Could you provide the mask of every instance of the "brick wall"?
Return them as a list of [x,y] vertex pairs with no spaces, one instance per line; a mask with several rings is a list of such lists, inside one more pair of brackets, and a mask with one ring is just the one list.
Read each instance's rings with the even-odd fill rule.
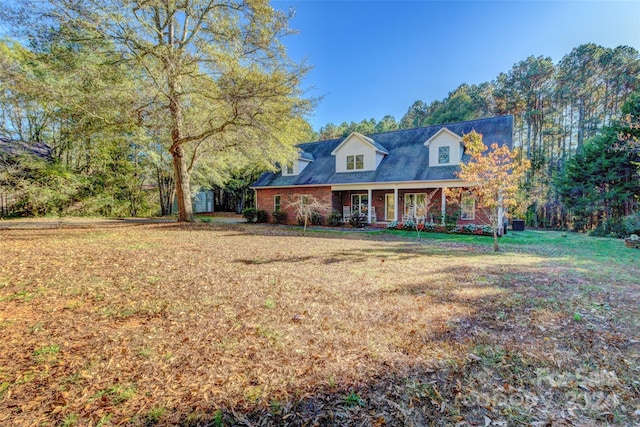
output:
[[[288,188],[268,188],[256,190],[257,196],[256,201],[257,209],[265,210],[269,214],[270,220],[274,209],[274,199],[276,195],[280,195],[281,205],[281,211],[285,212],[287,216],[286,224],[297,224],[296,213],[288,204],[302,195],[306,195],[311,196],[320,201],[324,201],[328,206],[332,206],[332,194],[330,186],[312,187]],[[323,216],[328,216],[328,213]]]
[[[287,202],[293,200],[295,195],[310,195],[319,200],[324,200],[334,210],[342,214],[343,206],[351,206],[351,194],[367,194],[367,190],[339,191],[332,192],[329,186],[321,187],[275,188],[257,189],[257,209],[266,210],[270,217],[274,209],[274,196],[281,195],[281,210],[287,213],[287,224],[297,224],[296,215],[293,209],[289,207]],[[371,201],[376,213],[375,222],[385,222],[385,194],[393,194],[393,190],[373,190]],[[404,203],[405,195],[411,193],[429,193],[435,189],[424,189],[398,190],[399,199],[397,203],[398,219],[401,220],[404,212]],[[441,203],[441,190],[439,189],[433,197],[431,211],[433,218],[428,215],[427,220],[440,221]],[[459,225],[472,223],[487,224],[486,218],[481,209],[476,205],[476,220],[458,220]],[[450,212],[456,211],[460,208],[457,200],[447,199],[447,209]],[[323,216],[328,217],[328,213]]]

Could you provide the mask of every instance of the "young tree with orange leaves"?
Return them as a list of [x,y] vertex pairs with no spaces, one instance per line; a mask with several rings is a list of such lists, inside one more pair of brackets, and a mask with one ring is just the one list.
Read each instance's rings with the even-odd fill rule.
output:
[[519,183],[530,166],[530,162],[526,160],[517,160],[519,156],[516,150],[512,152],[507,145],[499,146],[495,143],[491,144],[489,150],[482,140],[482,135],[473,131],[462,138],[467,152],[471,157],[469,162],[461,164],[456,176],[470,184],[469,191],[474,197],[478,206],[485,214],[489,225],[492,229],[494,240],[494,251],[499,251],[498,242],[499,231],[502,227],[502,223],[505,210],[516,205]]

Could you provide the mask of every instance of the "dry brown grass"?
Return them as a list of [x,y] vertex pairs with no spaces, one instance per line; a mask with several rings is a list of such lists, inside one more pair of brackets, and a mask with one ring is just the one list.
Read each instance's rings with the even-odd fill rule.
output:
[[315,233],[301,235],[295,228],[160,224],[111,228],[0,231],[0,425],[436,425],[628,425],[640,422],[638,297],[639,293],[638,266],[630,265],[609,284],[592,271],[526,248],[494,254],[486,246],[452,241],[417,243],[386,235]]

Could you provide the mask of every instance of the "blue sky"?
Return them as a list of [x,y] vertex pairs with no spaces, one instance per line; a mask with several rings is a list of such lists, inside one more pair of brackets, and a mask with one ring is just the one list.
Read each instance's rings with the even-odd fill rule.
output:
[[399,121],[411,104],[418,99],[428,102],[445,97],[462,83],[477,84],[495,79],[500,72],[508,72],[514,64],[531,56],[550,56],[555,63],[580,44],[592,42],[610,48],[625,44],[640,50],[640,2],[552,1],[450,1],[294,1],[271,1],[274,7],[279,9],[296,8],[296,16],[289,24],[300,33],[284,40],[291,57],[297,60],[304,58],[314,67],[305,82],[309,95],[324,97],[309,120],[315,130],[330,122],[336,124],[373,118],[377,120],[390,113]]

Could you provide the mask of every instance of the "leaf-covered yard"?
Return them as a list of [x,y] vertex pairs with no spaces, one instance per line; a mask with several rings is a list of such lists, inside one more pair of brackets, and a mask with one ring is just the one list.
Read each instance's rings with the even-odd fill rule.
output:
[[444,237],[425,235],[417,243],[413,234],[310,232],[271,226],[159,224],[79,229],[0,230],[0,425],[41,425],[374,425],[628,425],[640,422],[640,251],[624,248],[622,241],[530,231],[501,239],[502,253],[491,253],[490,238],[472,236]]

